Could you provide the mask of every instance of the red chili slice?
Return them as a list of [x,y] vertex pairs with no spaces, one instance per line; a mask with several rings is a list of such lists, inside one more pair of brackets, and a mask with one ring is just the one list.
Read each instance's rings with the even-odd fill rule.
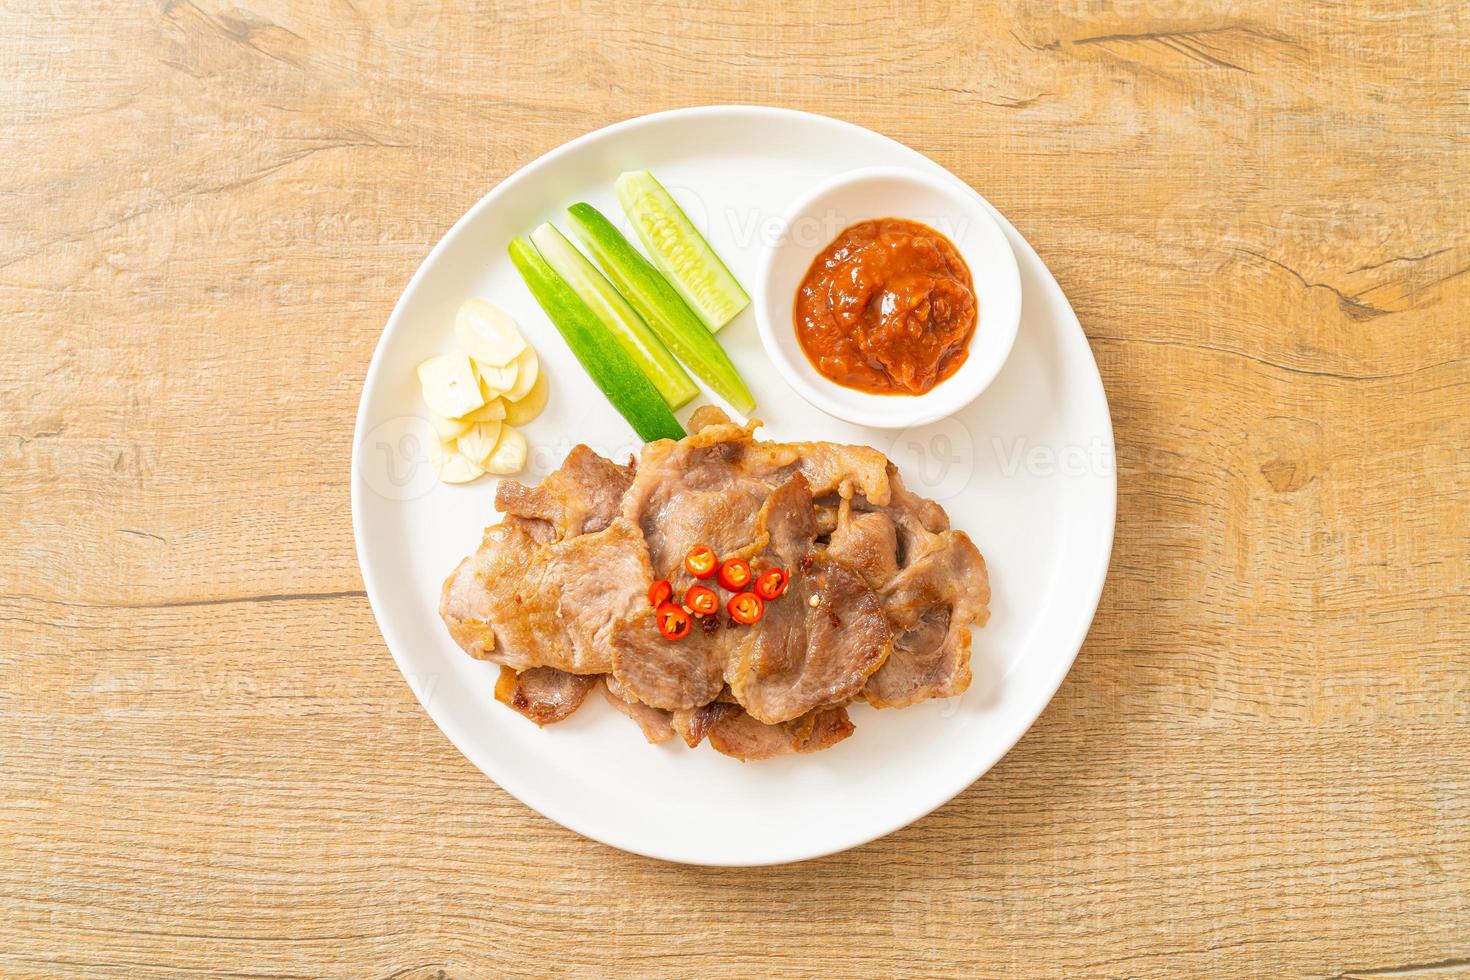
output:
[[671,583],[667,580],[661,579],[654,582],[650,587],[648,594],[650,604],[656,609],[664,603],[670,601],[673,595],[673,589]]
[[706,579],[716,572],[718,560],[714,551],[706,545],[697,545],[688,552],[684,562],[686,570],[697,579]]
[[692,618],[683,608],[670,602],[665,602],[656,609],[655,614],[658,630],[666,639],[673,640],[681,639],[689,633],[692,627]]
[[685,594],[684,605],[692,611],[696,616],[705,616],[719,612],[719,598],[716,592],[712,589],[702,585],[691,585]]
[[773,600],[784,594],[789,584],[789,576],[785,570],[778,568],[771,568],[761,573],[757,578],[752,590],[762,599],[768,601]]
[[734,621],[746,625],[754,624],[762,618],[764,610],[764,604],[760,597],[752,592],[740,592],[729,600],[727,607],[729,614]]
[[735,558],[724,561],[719,567],[718,576],[719,584],[729,591],[734,592],[741,592],[749,586],[752,578],[752,573],[748,562],[742,559]]

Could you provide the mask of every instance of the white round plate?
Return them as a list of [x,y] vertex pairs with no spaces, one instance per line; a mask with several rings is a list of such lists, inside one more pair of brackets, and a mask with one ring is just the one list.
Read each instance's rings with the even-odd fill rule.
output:
[[1112,428],[1101,380],[1084,334],[1060,287],[1028,244],[997,214],[1019,260],[1023,293],[1021,327],[1006,367],[983,394],[955,417],[905,431],[866,429],[835,420],[806,404],[767,362],[749,308],[718,335],[756,397],[766,437],[866,443],[889,453],[912,488],[939,501],[986,555],[993,591],[990,625],[975,631],[972,688],[962,697],[895,711],[852,706],[853,736],[825,752],[743,764],[703,746],[648,745],[635,725],[594,696],[568,720],[541,730],[491,697],[498,668],[469,658],[451,642],[436,613],[441,582],[496,520],[493,479],[452,487],[437,482],[414,368],[425,357],[453,349],[452,318],[465,298],[487,298],[516,316],[551,382],[549,407],[525,429],[533,450],[525,481],[535,483],[579,441],[618,459],[638,449],[637,439],[596,390],[518,278],[505,253],[508,241],[585,199],[625,228],[612,183],[622,170],[650,168],[668,187],[747,289],[789,206],[821,181],[857,166],[903,166],[948,173],[921,154],[861,127],[812,114],[760,107],[722,106],[671,111],[633,119],[578,138],[518,170],[479,201],[436,245],[399,300],[375,351],[364,385],[354,439],[352,503],[356,543],[366,590],[389,650],[429,715],[469,760],[522,802],[574,831],[616,847],[661,859],[708,865],[760,865],[812,858],[862,844],[910,823],[953,797],[990,768],[1032,724],[1062,681],[1086,635],[1104,582],[1112,544],[1116,491]]

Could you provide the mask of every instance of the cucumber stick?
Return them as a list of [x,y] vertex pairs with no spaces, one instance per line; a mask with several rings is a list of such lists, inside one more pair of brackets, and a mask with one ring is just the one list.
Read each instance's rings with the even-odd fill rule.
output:
[[664,277],[624,237],[601,212],[585,202],[567,208],[571,227],[589,255],[595,260],[622,295],[673,354],[741,414],[748,416],[754,408],[754,399],[720,344]]
[[622,173],[614,185],[617,198],[643,244],[658,267],[711,331],[718,331],[749,304],[749,298],[718,256],[669,194],[649,171]]
[[686,434],[652,383],[608,330],[599,317],[553,269],[527,238],[516,237],[509,246],[510,257],[531,292],[596,385],[643,440],[678,439]]
[[695,397],[699,390],[679,363],[638,314],[597,269],[552,224],[540,225],[529,237],[547,263],[599,318],[606,329],[653,384],[670,408],[678,408]]

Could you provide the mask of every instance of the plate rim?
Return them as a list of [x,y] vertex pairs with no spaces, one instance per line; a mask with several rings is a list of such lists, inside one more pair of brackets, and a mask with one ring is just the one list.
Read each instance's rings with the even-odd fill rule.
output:
[[[360,576],[379,633],[405,684],[428,716],[462,756],[486,778],[528,808],[578,834],[619,850],[667,862],[712,867],[760,867],[811,860],[869,844],[921,819],[958,797],[1003,759],[1032,727],[1054,698],[1081,651],[1092,626],[1104,590],[1116,542],[1117,476],[1115,431],[1107,394],[1092,346],[1060,284],[1023,235],[973,187],[929,156],[887,135],[838,117],[787,107],[733,103],[680,107],[632,116],[582,134],[523,163],[488,190],[440,236],[410,277],[380,332],[361,385],[349,465],[350,500],[354,545]],[[1092,569],[1090,595],[1085,599],[1086,613],[1065,645],[1069,650],[1057,660],[1052,675],[1041,680],[1034,703],[1021,705],[1017,714],[1026,721],[1007,739],[1000,739],[971,766],[953,768],[963,776],[896,820],[846,836],[834,835],[832,844],[759,858],[686,858],[675,853],[613,841],[564,808],[537,795],[505,786],[482,767],[466,745],[473,741],[457,721],[433,709],[424,695],[412,683],[383,618],[378,586],[365,558],[365,529],[360,455],[367,419],[369,393],[377,387],[385,347],[407,305],[442,252],[468,223],[518,187],[533,170],[576,152],[580,147],[612,135],[683,118],[722,115],[765,115],[858,131],[929,163],[963,186],[994,218],[1034,258],[1062,298],[1082,336],[1106,425],[1109,466],[1102,476],[1106,491],[1106,548],[1100,550],[1100,565]]]

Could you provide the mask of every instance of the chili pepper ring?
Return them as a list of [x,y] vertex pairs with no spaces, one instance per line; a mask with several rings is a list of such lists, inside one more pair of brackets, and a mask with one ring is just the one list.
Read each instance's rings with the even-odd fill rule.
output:
[[761,599],[768,601],[775,599],[784,594],[789,584],[789,577],[786,571],[780,568],[771,568],[763,572],[758,576],[752,589]]
[[732,620],[744,625],[750,625],[757,622],[762,618],[764,610],[764,603],[754,592],[740,592],[731,598],[727,604],[727,610]]
[[718,563],[716,554],[709,546],[701,544],[692,548],[686,556],[684,562],[685,568],[695,579],[705,579],[715,574]]
[[655,618],[659,632],[667,639],[672,640],[681,639],[689,633],[692,627],[692,617],[683,608],[670,602],[664,602],[655,612]]
[[742,592],[749,586],[752,579],[752,573],[749,563],[742,559],[736,558],[729,558],[720,564],[717,577],[720,585],[730,592]]

